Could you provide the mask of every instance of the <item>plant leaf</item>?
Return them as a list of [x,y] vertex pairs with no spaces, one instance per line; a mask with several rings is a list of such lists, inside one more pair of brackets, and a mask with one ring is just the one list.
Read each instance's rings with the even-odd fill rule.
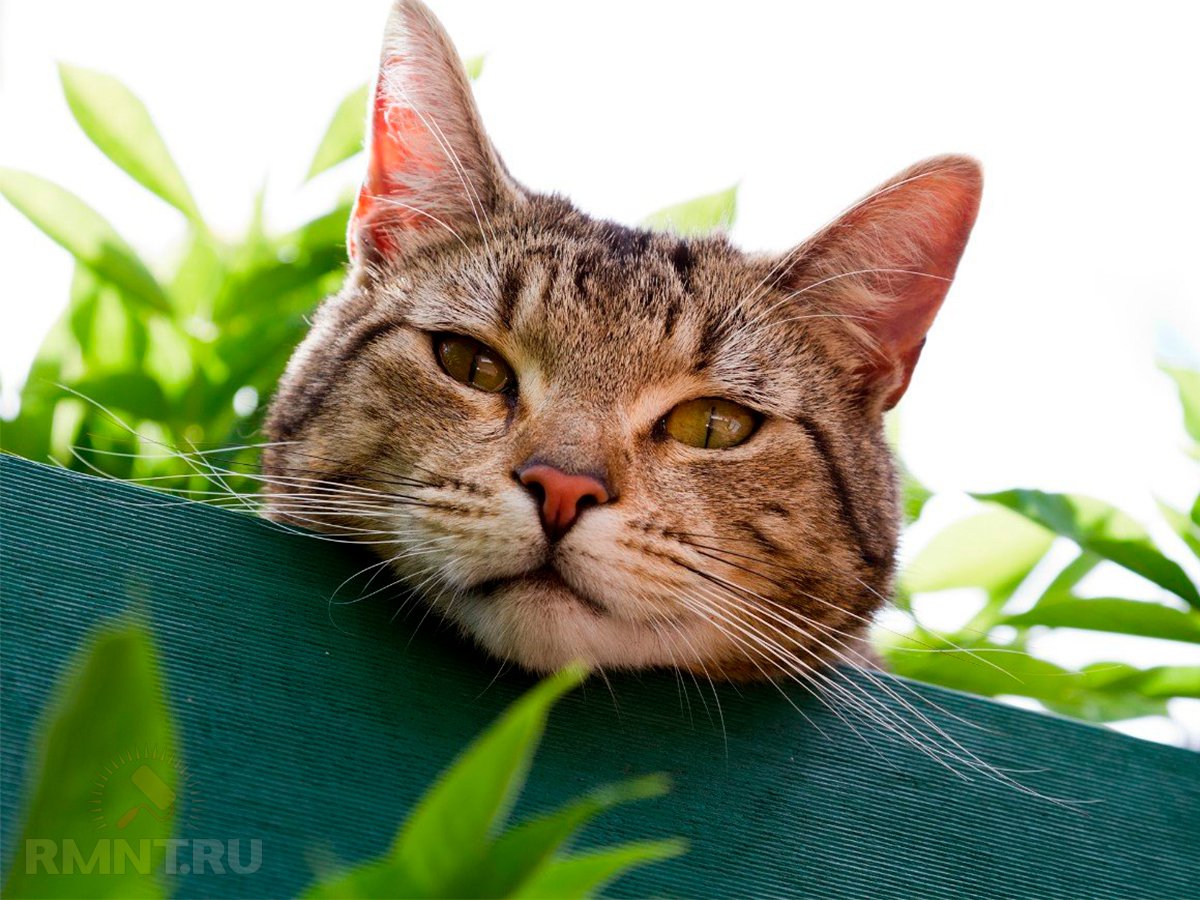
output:
[[[985,696],[1015,695],[1034,698],[1054,711],[1088,721],[1103,722],[1166,713],[1165,694],[1151,692],[1140,679],[1143,673],[1124,664],[1102,663],[1076,673],[1015,649],[987,643],[974,646],[970,652],[953,648],[930,648],[921,642],[907,637],[880,638],[877,645],[894,673],[918,680]],[[1168,676],[1164,676],[1159,691],[1172,683]]]
[[1161,500],[1156,501],[1160,510],[1170,526],[1196,556],[1200,559],[1200,525],[1197,521],[1197,516],[1200,511],[1200,496],[1187,515],[1175,509]]
[[553,812],[526,822],[500,836],[480,865],[463,873],[463,878],[449,892],[452,896],[493,897],[508,896],[523,883],[535,876],[550,861],[567,840],[592,819],[615,806],[637,800],[660,796],[668,791],[669,783],[664,776],[650,776],[601,788]]
[[167,420],[171,415],[170,406],[159,383],[152,377],[142,372],[129,371],[88,376],[73,383],[70,387],[86,400],[115,411],[124,411],[136,419]]
[[502,824],[524,782],[533,755],[539,743],[550,708],[558,698],[583,682],[587,672],[580,667],[570,667],[538,684],[506,711],[504,715],[468,748],[420,801],[396,840],[390,855],[399,867],[407,872],[415,885],[428,894],[439,893],[462,868],[483,857],[494,829]]
[[1200,593],[1181,567],[1158,550],[1145,530],[1127,514],[1102,501],[1085,496],[1050,493],[1034,490],[1017,489],[997,493],[972,495],[979,500],[994,503],[1017,512],[1063,536],[1075,541],[1082,549],[1096,554],[1129,569],[1182,598],[1193,606],[1200,607]]
[[306,181],[363,150],[365,124],[370,96],[370,86],[365,84],[353,90],[340,102],[318,147],[306,176]]
[[522,697],[465,750],[424,795],[406,821],[387,856],[325,882],[309,893],[311,897],[372,896],[382,893],[391,896],[446,897],[464,873],[474,871],[489,852],[494,831],[502,824],[523,784],[553,702],[582,682],[587,670],[572,665],[541,682]]
[[629,843],[592,852],[579,854],[555,860],[521,888],[512,896],[532,900],[572,900],[589,897],[616,877],[638,866],[674,858],[686,852],[686,843],[680,840],[661,840]]
[[1176,385],[1183,414],[1185,429],[1195,443],[1200,444],[1200,371],[1162,363],[1159,368],[1172,378]]
[[475,55],[477,56],[463,59],[463,66],[469,80],[473,81],[477,80],[482,74],[486,57],[483,55]]
[[201,223],[199,211],[182,175],[171,157],[144,104],[121,82],[107,74],[59,63],[59,75],[68,105],[82,130],[105,155],[139,183],[196,222]]
[[1041,626],[1074,628],[1196,643],[1200,643],[1200,616],[1193,612],[1184,612],[1155,602],[1106,597],[1088,599],[1072,598],[1059,600],[1049,598],[1026,612],[1004,618],[1000,623],[1016,627]]
[[70,252],[97,275],[122,290],[123,295],[159,312],[170,313],[170,305],[160,285],[137,255],[105,219],[73,194],[54,184],[30,173],[0,167],[0,192],[37,227]]
[[[54,841],[61,865],[71,840],[86,864],[96,852],[101,864],[113,858],[116,835],[136,850],[141,842],[168,839],[176,804],[172,803],[179,786],[173,759],[173,729],[163,701],[157,662],[148,634],[134,625],[98,633],[73,675],[60,684],[57,702],[37,758],[40,765],[24,821],[24,831],[4,889],[5,897],[165,897],[165,888],[156,874],[137,874],[137,866],[126,866],[123,874],[52,873],[39,864],[28,871],[26,855],[34,840]],[[161,871],[166,849],[159,847],[152,851],[151,873]],[[138,771],[148,767],[155,789],[147,793]],[[148,799],[159,806],[151,815]],[[109,828],[98,829],[97,817]],[[103,786],[96,796],[98,780]]]
[[642,225],[655,230],[668,231],[683,236],[701,236],[715,231],[728,229],[735,221],[738,186],[734,185],[727,189],[668,207],[651,214],[642,221]]
[[1046,529],[1006,510],[989,509],[970,517],[953,523],[932,538],[911,562],[902,575],[903,585],[908,592],[926,592],[965,587],[982,587],[992,597],[1011,592],[1043,557],[1054,540],[1054,535]]
[[1118,664],[1108,664],[1105,671],[1095,671],[1103,668],[1099,664],[1088,667],[1087,674],[1092,678],[1092,685],[1111,692],[1134,691],[1151,698],[1167,699],[1177,697],[1200,698],[1200,666],[1161,666],[1140,670]]

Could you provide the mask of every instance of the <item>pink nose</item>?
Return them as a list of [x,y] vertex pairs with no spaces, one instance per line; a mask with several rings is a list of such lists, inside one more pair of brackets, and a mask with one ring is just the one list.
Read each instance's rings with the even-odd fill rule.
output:
[[541,504],[541,516],[543,527],[551,538],[559,538],[570,529],[581,511],[589,506],[608,502],[610,498],[609,492],[601,481],[591,476],[565,473],[552,466],[544,464],[534,464],[523,467],[517,474],[522,485],[526,486]]

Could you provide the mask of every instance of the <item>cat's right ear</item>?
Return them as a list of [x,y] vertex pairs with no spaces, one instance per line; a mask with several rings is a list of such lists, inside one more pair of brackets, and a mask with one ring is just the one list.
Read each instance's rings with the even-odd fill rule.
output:
[[349,224],[348,245],[350,256],[357,263],[380,265],[399,258],[415,247],[439,240],[463,240],[467,232],[487,229],[489,218],[502,206],[520,201],[521,189],[511,179],[483,129],[464,67],[448,35],[430,10],[418,0],[397,0],[387,22],[379,71],[369,115],[367,145],[368,169]]

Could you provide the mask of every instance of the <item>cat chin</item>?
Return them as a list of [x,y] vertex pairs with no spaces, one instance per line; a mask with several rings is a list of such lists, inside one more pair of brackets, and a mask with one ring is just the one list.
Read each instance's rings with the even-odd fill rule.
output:
[[555,671],[573,662],[610,669],[652,668],[680,663],[680,647],[665,640],[669,635],[679,642],[679,630],[683,630],[694,649],[706,644],[703,634],[692,634],[696,623],[672,622],[670,628],[615,616],[595,602],[576,594],[560,579],[536,574],[462,593],[446,604],[435,600],[433,605],[455,622],[489,654],[539,673]]

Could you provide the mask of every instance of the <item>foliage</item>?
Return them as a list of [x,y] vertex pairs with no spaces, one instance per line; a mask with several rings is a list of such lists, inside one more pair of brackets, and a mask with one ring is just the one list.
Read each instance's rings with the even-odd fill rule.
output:
[[731,227],[736,216],[737,185],[727,189],[677,204],[655,212],[644,218],[642,223],[645,227],[672,231],[683,236],[696,236]]
[[[86,135],[134,180],[179,210],[187,233],[178,254],[165,265],[147,265],[102,216],[64,189],[32,174],[0,169],[0,191],[30,220],[73,254],[77,262],[68,308],[47,336],[32,367],[16,419],[3,425],[0,449],[116,477],[141,479],[203,499],[255,493],[256,439],[264,403],[317,303],[340,285],[345,265],[344,233],[350,199],[292,231],[274,234],[264,226],[260,197],[245,233],[234,239],[213,235],[142,103],[127,88],[107,76],[64,65],[61,72],[67,102]],[[1198,643],[1200,595],[1182,567],[1133,518],[1096,499],[1037,491],[1014,490],[979,496],[983,511],[946,529],[913,562],[900,581],[895,603],[912,617],[912,631],[901,635],[879,633],[879,648],[897,673],[987,695],[1025,695],[1067,714],[1098,721],[1162,712],[1170,696],[1199,696],[1196,667],[1159,667],[1140,671],[1112,663],[1070,672],[1036,657],[1036,636],[1054,628],[1072,628]],[[367,87],[351,92],[337,108],[313,158],[307,178],[316,177],[361,151]],[[643,224],[695,235],[730,226],[736,215],[735,187],[652,213]],[[964,587],[983,593],[985,604],[962,628],[943,634],[921,624],[909,599],[916,594],[950,598],[949,590]],[[1086,596],[1078,584],[1099,565],[1126,568],[1160,591],[1153,599]],[[1166,366],[1179,392],[1194,457],[1200,460],[1200,372]],[[1200,502],[1185,511],[1160,503],[1165,520],[1190,550],[1200,556]],[[902,466],[906,520],[919,518],[932,493]],[[1078,556],[1054,575],[1051,586],[1038,592],[1055,541],[1074,544]],[[474,78],[482,69],[481,57],[467,64]],[[604,868],[603,858],[580,867]]]
[[[3,894],[8,897],[161,897],[166,893],[159,876],[166,850],[160,846],[153,852],[150,874],[130,864],[123,873],[97,874],[66,871],[67,842],[73,842],[85,863],[91,860],[99,844],[114,829],[98,830],[97,817],[139,808],[145,798],[131,778],[113,777],[105,782],[102,810],[97,810],[90,801],[96,791],[96,781],[121,754],[138,754],[161,760],[171,759],[174,731],[163,700],[157,660],[147,633],[134,625],[99,631],[75,668],[77,673],[63,684],[35,763],[38,767],[18,847],[26,848],[30,839],[54,841],[60,871],[54,872],[39,864],[28,873],[23,848],[15,852]],[[172,818],[137,813],[119,832],[131,845],[170,838]],[[177,771],[172,765],[158,765],[154,770],[169,792],[177,790]]]
[[668,788],[662,776],[651,776],[601,788],[554,811],[502,831],[524,782],[552,703],[581,682],[585,672],[570,667],[532,690],[468,748],[417,804],[385,856],[322,882],[306,894],[311,898],[370,898],[380,896],[433,897],[582,897],[589,896],[622,871],[643,864],[676,856],[683,852],[683,843],[673,840],[636,842],[577,854],[561,854],[561,849],[582,826],[600,814],[625,802],[661,795]]
[[[306,893],[310,898],[427,897],[587,897],[633,867],[677,856],[685,850],[679,840],[641,841],[576,853],[563,850],[584,826],[603,813],[627,802],[663,795],[668,787],[663,776],[650,776],[600,788],[555,810],[503,831],[511,808],[522,788],[553,703],[584,680],[586,672],[576,666],[545,680],[516,702],[458,758],[414,807],[387,855],[320,882]],[[60,688],[60,698],[48,719],[40,754],[31,754],[38,767],[18,848],[34,838],[55,843],[57,872],[40,863],[27,873],[25,852],[16,852],[3,892],[9,897],[163,897],[168,891],[161,877],[166,845],[156,846],[146,866],[130,864],[118,870],[109,842],[113,829],[98,829],[98,819],[130,810],[117,824],[122,839],[137,848],[141,841],[169,840],[177,813],[160,816],[145,812],[147,795],[135,776],[140,759],[166,761],[154,768],[159,790],[172,800],[182,792],[178,765],[173,763],[173,727],[164,699],[157,660],[149,633],[137,624],[99,630]],[[73,842],[82,860],[70,874],[66,870],[67,842]],[[105,775],[103,799],[95,802],[97,778]]]
[[[877,644],[893,671],[918,679],[989,696],[1016,695],[1031,698],[1060,713],[1099,722],[1166,713],[1166,702],[1173,697],[1200,698],[1200,666],[1153,666],[1143,670],[1118,662],[1098,662],[1073,672],[1036,656],[1036,638],[1050,628],[1066,628],[1200,644],[1200,593],[1181,565],[1164,553],[1145,528],[1126,513],[1095,498],[1022,489],[973,495],[985,505],[982,512],[954,523],[935,536],[911,562],[901,578],[900,599],[914,626],[908,634],[877,632]],[[963,627],[945,634],[923,626],[912,605],[912,595],[925,594],[936,601],[940,592],[971,587],[983,595],[983,606]],[[1155,599],[1086,595],[1079,584],[1101,565],[1119,566],[1161,590]],[[1193,458],[1200,458],[1200,372],[1164,366],[1178,387]],[[1161,502],[1160,509],[1185,546],[1200,559],[1200,499],[1186,513]],[[1057,540],[1072,544],[1074,558],[1052,570],[1048,553]]]

